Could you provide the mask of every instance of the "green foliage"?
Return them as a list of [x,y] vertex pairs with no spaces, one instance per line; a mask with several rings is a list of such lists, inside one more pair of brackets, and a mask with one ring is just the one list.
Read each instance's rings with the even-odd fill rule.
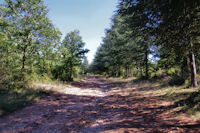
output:
[[180,75],[180,68],[170,68],[167,72],[167,73],[169,76],[173,76]]
[[[118,76],[127,77],[132,76],[150,78],[158,70],[168,71],[168,75],[171,76],[173,81],[182,83],[187,80],[190,73],[191,83],[192,86],[197,86],[197,77],[196,68],[199,72],[199,67],[196,67],[196,63],[199,66],[199,39],[200,31],[199,29],[200,25],[199,17],[200,5],[199,1],[177,0],[178,1],[163,0],[165,1],[147,0],[143,1],[139,0],[120,0],[117,13],[114,16],[112,20],[112,25],[110,29],[106,31],[106,35],[101,45],[98,49],[94,60],[89,69],[95,73],[108,75],[109,76]],[[179,71],[171,71],[174,69]]]
[[[41,90],[37,90],[30,88],[25,87],[27,82],[52,82],[53,79],[59,79],[63,81],[69,81],[74,79],[72,78],[82,71],[86,72],[87,67],[86,60],[82,63],[82,59],[84,58],[84,54],[89,51],[83,48],[84,44],[79,34],[79,31],[76,30],[72,32],[68,33],[64,40],[60,44],[61,33],[59,29],[55,28],[50,19],[49,21],[47,8],[44,4],[43,0],[5,0],[4,4],[0,5],[0,115],[11,112],[20,108],[28,105],[44,96],[48,94],[47,92]],[[81,68],[81,65],[85,67]]]
[[0,19],[0,55],[1,53],[0,62],[1,62],[0,69],[1,78],[0,83],[0,88],[8,88],[21,87],[28,79],[24,76],[28,76],[38,74],[38,75],[43,74],[47,74],[51,75],[51,70],[55,61],[55,55],[56,53],[55,48],[59,43],[61,34],[59,30],[55,28],[47,16],[47,10],[42,0],[37,1],[29,0],[6,0],[0,8],[0,12],[2,12]]
[[106,75],[111,76],[115,76],[128,77],[140,75],[141,76],[145,75],[148,79],[149,73],[149,67],[150,61],[148,57],[151,53],[151,47],[153,46],[152,39],[147,39],[142,36],[142,32],[138,30],[138,34],[134,33],[132,29],[126,25],[126,17],[121,16],[119,15],[115,15],[112,21],[113,21],[113,25],[112,25],[111,29],[107,30],[106,32],[106,36],[103,40],[103,42],[97,51],[95,58],[90,68],[94,73],[102,74],[103,73]]
[[89,51],[83,48],[84,44],[79,34],[79,31],[76,30],[67,34],[64,40],[60,43],[61,33],[57,27],[56,29],[48,17],[48,12],[47,8],[44,4],[43,0],[5,0],[3,4],[0,7],[1,16],[0,17],[0,72],[0,88],[8,88],[21,87],[27,82],[35,80],[36,81],[50,81],[56,78],[64,81],[68,81],[73,80],[73,76],[78,74],[74,71],[81,69],[82,60],[85,53]]
[[68,33],[64,39],[61,44],[58,48],[58,53],[60,56],[60,60],[59,62],[53,71],[53,75],[57,78],[63,81],[73,81],[73,76],[76,70],[75,67],[81,67],[81,61],[84,57],[85,53],[86,53],[90,50],[84,49],[84,45],[85,45],[81,38],[81,37],[78,30],[75,30],[75,31]]
[[81,65],[81,69],[80,73],[81,75],[85,75],[85,74],[89,73],[89,61],[88,63],[87,57],[84,57]]

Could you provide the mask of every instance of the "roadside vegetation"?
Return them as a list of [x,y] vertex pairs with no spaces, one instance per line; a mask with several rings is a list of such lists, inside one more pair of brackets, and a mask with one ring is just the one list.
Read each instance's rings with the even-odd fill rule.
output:
[[84,48],[85,43],[83,42],[79,32],[77,29],[66,34],[65,38],[61,41],[61,33],[58,28],[56,28],[48,17],[48,9],[42,0],[3,0],[0,5],[0,110],[4,113],[12,111],[33,102],[43,96],[43,90],[34,90],[38,88],[28,88],[30,83],[38,82],[42,83],[67,82],[71,82],[75,78],[79,77],[85,73],[88,66],[87,58],[84,55],[89,51]]
[[185,84],[177,86],[173,86],[169,84],[169,79],[163,78],[162,78],[158,80],[153,79],[149,80],[133,80],[132,83],[133,85],[136,84],[138,88],[136,91],[145,95],[155,96],[156,97],[162,101],[167,101],[171,102],[170,107],[175,116],[180,116],[184,114],[187,116],[188,116],[194,120],[198,120],[200,117],[200,97],[199,88],[192,88],[187,86],[189,85]]
[[22,89],[17,88],[16,89],[2,90],[0,92],[0,116],[5,115],[12,112],[17,110],[23,107],[30,105],[35,102],[48,95],[49,95],[49,92],[47,90],[43,90],[39,89],[37,90],[33,88],[20,88]]

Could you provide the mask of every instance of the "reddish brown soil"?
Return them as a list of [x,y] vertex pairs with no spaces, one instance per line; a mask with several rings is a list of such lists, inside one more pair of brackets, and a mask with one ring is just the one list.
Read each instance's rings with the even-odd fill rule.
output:
[[72,133],[81,132],[79,133],[104,132],[108,133],[112,132],[123,133],[134,132],[149,133],[153,132],[157,133],[161,132],[168,133],[168,132],[173,133],[173,132],[177,133],[181,132],[190,133],[196,133],[200,132],[200,123],[193,121],[189,118],[181,119],[177,118],[173,113],[170,113],[172,109],[169,104],[165,104],[165,101],[161,101],[156,97],[151,96],[143,95],[139,93],[131,93],[131,95],[122,95],[119,93],[111,93],[114,88],[118,87],[123,90],[123,84],[119,83],[113,83],[104,80],[98,77],[92,76],[83,81],[73,85],[82,89],[98,90],[105,94],[101,96],[80,95],[76,95],[61,93],[56,92],[32,105],[24,108],[6,116],[0,117],[0,133],[29,133],[27,132],[42,133]]

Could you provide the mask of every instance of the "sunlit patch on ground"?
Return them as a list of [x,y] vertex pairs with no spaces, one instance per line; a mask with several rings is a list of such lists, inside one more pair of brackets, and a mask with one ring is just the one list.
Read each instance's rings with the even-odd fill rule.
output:
[[179,120],[174,112],[178,108],[173,108],[172,103],[173,102],[160,100],[158,95],[150,92],[151,88],[154,88],[149,83],[132,83],[131,81],[115,79],[106,80],[100,77],[90,76],[86,80],[78,82],[72,85],[50,85],[44,84],[37,87],[54,91],[50,95],[34,104],[23,109],[15,112],[7,116],[0,118],[0,132],[47,132],[51,133],[58,132],[64,132],[83,133],[87,132],[122,133],[126,133],[139,132],[143,133],[150,132],[160,132],[164,133],[173,132],[177,133],[182,132],[198,132],[200,128],[200,125],[198,121],[194,121],[188,117],[181,117]]
[[75,87],[68,85],[67,86],[63,85],[58,86],[54,85],[46,84],[36,84],[38,88],[39,87],[44,88],[48,90],[56,91],[67,94],[81,96],[90,96],[101,97],[106,96],[106,93],[99,90],[98,89],[97,87],[96,89],[86,88],[82,89],[82,88]]
[[77,95],[84,96],[88,96],[103,97],[107,95],[105,93],[98,90],[92,90],[88,88],[88,89],[74,88],[65,88],[64,90],[65,94]]

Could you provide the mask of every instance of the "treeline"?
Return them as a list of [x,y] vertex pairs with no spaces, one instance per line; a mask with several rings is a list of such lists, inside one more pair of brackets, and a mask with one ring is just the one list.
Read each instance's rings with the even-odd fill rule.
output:
[[84,55],[89,51],[86,49],[84,49],[84,43],[82,40],[78,30],[75,30],[67,34],[61,42],[61,32],[53,25],[51,21],[48,17],[48,12],[47,8],[42,0],[5,0],[0,6],[0,88],[8,88],[19,83],[30,80],[34,80],[42,78],[54,79],[58,79],[64,81],[72,81],[75,76],[82,74],[87,66],[87,60]]
[[200,50],[200,0],[123,0],[119,0],[118,9],[113,17],[111,28],[106,30],[106,36],[103,38],[103,42],[96,52],[95,58],[90,67],[92,72],[109,76],[121,76],[125,77],[134,76],[147,78],[159,76],[159,73],[166,74],[176,79],[176,83],[179,84],[184,83],[187,78],[190,82],[191,86],[198,87],[197,78],[197,72],[200,72],[200,58],[199,54]]

